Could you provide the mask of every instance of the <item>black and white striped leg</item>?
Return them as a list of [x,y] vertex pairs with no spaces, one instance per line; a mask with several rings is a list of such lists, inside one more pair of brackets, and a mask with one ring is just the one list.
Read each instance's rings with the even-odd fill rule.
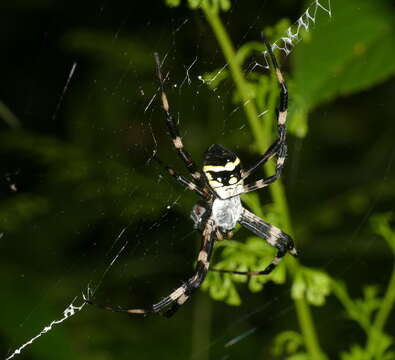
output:
[[251,276],[266,275],[271,273],[280,262],[285,255],[287,251],[281,246],[275,246],[279,248],[279,249],[276,256],[272,261],[264,270],[258,271],[250,271],[246,272],[242,271],[227,270],[221,269],[211,269],[210,267],[209,271],[221,273],[227,273],[241,275]]
[[176,171],[169,167],[166,168],[169,173],[176,181],[178,183],[187,189],[188,189],[195,192],[204,198],[206,198],[208,193],[208,189],[202,189],[199,187],[192,181],[175,172]]
[[164,163],[156,156],[155,155],[155,160],[163,167],[165,168],[170,175],[174,178],[176,182],[185,188],[195,192],[201,196],[205,198],[207,195],[209,191],[206,187],[202,189],[194,183],[194,182],[179,174],[173,169]]
[[166,123],[175,149],[179,156],[185,164],[192,177],[199,182],[199,185],[203,186],[203,182],[201,173],[198,170],[195,163],[186,149],[185,149],[176,124],[170,112],[169,103],[165,91],[164,84],[164,80],[161,71],[161,64],[159,58],[159,56],[156,52],[154,55],[156,63],[157,69],[157,74],[160,82],[162,107],[165,113],[166,117]]
[[286,122],[288,106],[288,92],[284,77],[278,65],[272,50],[271,46],[265,38],[264,39],[265,44],[276,74],[280,89],[279,107],[277,116],[278,138],[271,146],[265,154],[261,157],[257,163],[244,172],[243,178],[245,178],[261,165],[272,157],[277,154],[276,171],[274,175],[251,184],[244,186],[244,192],[250,192],[269,185],[275,181],[280,177],[287,154],[286,133]]
[[210,269],[210,271],[225,273],[229,273],[253,276],[269,274],[280,262],[287,252],[294,256],[298,256],[298,253],[294,246],[293,240],[290,236],[274,226],[266,222],[251,212],[246,209],[243,209],[239,223],[244,227],[258,236],[264,239],[272,246],[278,249],[277,255],[272,261],[264,270],[260,271],[243,272],[228,270],[224,270]]
[[170,317],[185,303],[193,292],[201,286],[206,276],[209,267],[209,263],[212,252],[213,245],[215,237],[215,231],[214,222],[212,219],[208,219],[203,231],[202,242],[198,257],[194,275],[185,282],[170,294],[157,303],[148,308],[141,308],[127,309],[119,307],[109,306],[99,304],[91,300],[89,297],[85,299],[85,302],[108,311],[117,312],[122,312],[132,314],[140,314],[144,315],[155,314],[160,314],[163,310],[165,316]]
[[271,245],[279,249],[279,250],[283,249],[287,252],[294,256],[298,256],[298,253],[294,246],[294,243],[290,235],[285,233],[275,226],[268,223],[263,220],[253,213],[248,210],[243,208],[241,216],[239,223],[244,227],[258,236],[264,239]]
[[246,193],[260,189],[265,187],[275,182],[281,175],[287,152],[287,148],[286,146],[282,146],[279,150],[277,156],[277,160],[275,174],[264,179],[259,180],[251,184],[247,184],[243,186],[243,188],[242,193]]
[[281,143],[280,139],[277,139],[269,148],[260,158],[257,162],[248,168],[243,170],[243,179],[245,179],[258,168],[268,161],[269,160],[278,153],[279,149],[280,149]]
[[183,294],[178,297],[173,303],[169,309],[165,311],[164,316],[169,317],[173,316],[176,311],[184,304],[193,293],[195,291],[201,286],[206,276],[209,269],[209,264],[212,253],[213,246],[215,239],[216,234],[215,227],[215,222],[210,218],[207,222],[203,232],[203,239],[201,249],[200,249],[196,266],[195,273],[183,286],[185,290]]
[[280,89],[279,106],[277,117],[278,129],[279,137],[280,141],[285,143],[286,133],[286,127],[285,125],[287,116],[288,106],[288,90],[283,75],[275,57],[273,53],[272,48],[270,44],[265,37],[263,39],[267,48],[267,50],[274,68],[279,85]]
[[278,251],[276,256],[272,261],[264,270],[258,271],[247,271],[249,272],[231,270],[217,269],[211,269],[210,267],[209,271],[221,273],[225,273],[250,276],[266,275],[271,273],[280,262],[285,255],[287,251],[282,246],[278,245],[279,250]]

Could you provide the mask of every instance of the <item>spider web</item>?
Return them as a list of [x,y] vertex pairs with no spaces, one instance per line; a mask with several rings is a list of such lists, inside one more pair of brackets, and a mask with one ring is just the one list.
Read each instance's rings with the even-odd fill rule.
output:
[[[73,294],[71,303],[59,314],[59,318],[48,322],[35,335],[12,350],[5,356],[6,360],[14,358],[26,351],[29,346],[81,311],[87,308],[83,301],[83,293],[90,291],[94,295],[102,285],[110,271],[114,267],[130,244],[131,238],[125,239],[128,227],[124,227],[118,234],[110,240],[110,245],[105,257],[108,258],[103,269],[92,269],[92,278],[83,287],[78,295]],[[277,297],[267,301],[245,314],[239,315],[226,327],[222,331],[221,335],[211,338],[206,348],[195,351],[190,358],[199,358],[213,347],[219,345],[225,353],[222,358],[227,359],[226,352],[237,344],[265,328],[266,324],[259,324],[240,331],[240,323],[244,326],[259,313],[264,313],[269,323],[274,322],[281,317],[288,316],[294,306],[284,306],[282,312],[271,314],[271,305],[280,301]],[[332,12],[330,0],[322,0],[313,2],[292,25],[288,28],[283,36],[273,43],[273,49],[277,49],[286,56],[290,55],[297,44],[301,41],[304,31],[310,31],[316,22],[319,13],[332,17]],[[180,94],[191,89],[196,89],[197,95],[206,86],[204,78],[200,71],[200,67],[205,61],[200,55],[196,55],[189,64],[184,66],[184,76],[180,82],[173,84],[173,89],[177,90]],[[184,196],[171,193],[163,207],[165,211],[161,217],[149,227],[140,231],[133,240],[139,239],[135,245],[141,245],[141,239],[155,228],[159,228],[166,222],[166,217],[171,216],[171,211],[178,206],[179,202]],[[65,96],[72,88],[73,77],[78,76],[80,64],[74,61],[68,71],[65,83],[53,113],[52,119],[56,120],[61,111]],[[178,33],[184,31],[191,23],[191,19],[186,19],[177,25],[173,25],[172,38],[173,42],[163,59],[165,63],[172,57],[177,44],[176,39]],[[150,117],[157,101],[157,92],[144,96],[145,101],[142,112]],[[145,126],[152,137],[153,145],[153,151],[149,150],[146,166],[152,162],[153,154],[159,153],[159,142],[149,122]],[[375,207],[375,201],[360,223],[353,237],[357,238],[359,230]],[[209,81],[214,81],[229,67],[225,63]],[[241,107],[234,107],[223,122],[223,128],[225,133],[227,119],[239,111]],[[391,168],[394,154],[392,153],[388,162],[388,167],[385,171],[384,179]],[[114,39],[117,38],[128,16],[120,23],[118,31],[114,34]],[[253,65],[268,69],[269,67],[265,54],[265,65],[257,62]],[[259,14],[252,28],[256,28],[260,18]],[[219,94],[217,98],[218,104],[222,104],[222,100]],[[100,9],[98,17],[105,9],[104,4]],[[118,82],[117,86],[122,86],[122,76]],[[288,290],[284,290],[283,295],[289,297]],[[159,176],[158,182],[168,181]],[[236,130],[244,130],[244,124]],[[209,66],[215,60],[208,60]],[[0,240],[4,234],[0,233]],[[259,115],[264,116],[266,111]],[[189,133],[184,133],[186,138]],[[380,197],[379,192],[376,197]]]
[[302,41],[301,30],[309,31],[312,25],[316,24],[317,15],[321,12],[326,13],[330,18],[332,15],[331,4],[330,0],[324,2],[316,0],[306,10],[297,20],[292,26],[287,29],[285,36],[282,37],[274,42],[272,46],[273,50],[277,49],[284,53],[287,57],[291,53],[296,44]]
[[[100,275],[100,279],[95,281],[94,285],[90,284],[93,280],[87,286],[82,289],[81,294],[74,297],[70,304],[66,307],[58,318],[51,321],[46,325],[35,335],[10,352],[5,356],[5,360],[10,360],[20,355],[32,344],[81,311],[86,308],[85,297],[88,293],[93,297],[108,273],[118,260],[129,244],[129,240],[121,241],[128,227],[124,227],[112,242],[106,256],[111,258],[107,265]],[[302,38],[301,29],[309,31],[316,21],[317,12],[322,11],[331,16],[330,0],[317,0],[312,3],[302,14],[293,25],[289,27],[284,35],[273,43],[273,49],[280,49],[287,57]],[[52,115],[52,120],[56,121],[63,104],[66,95],[69,91],[73,91],[71,87],[74,78],[78,73],[80,64],[75,60],[70,68],[64,85]],[[179,84],[175,83],[172,86],[180,91],[186,86],[191,87],[196,80],[205,83],[202,75],[196,74],[193,69],[201,59],[197,55],[190,64],[184,66],[185,72],[185,76]],[[259,330],[259,327],[254,327],[231,339],[226,341],[224,347],[228,348],[245,338]],[[185,26],[189,25],[190,19],[184,19],[172,32],[173,43],[172,48],[176,47],[175,40],[178,32],[183,31]],[[266,310],[270,305],[269,301],[261,307],[244,316],[233,324],[231,327],[240,322],[253,316],[257,313]],[[154,92],[144,107],[143,114],[150,113],[151,108],[157,99],[157,92]],[[154,149],[151,157],[147,158],[147,165],[151,162],[152,156],[158,152],[157,147],[158,144],[150,124],[149,125],[153,140]],[[168,215],[170,210],[176,205],[180,198],[179,196],[174,200],[170,200],[168,205],[165,206],[167,211],[162,215],[162,219]],[[229,65],[225,64],[209,81],[215,81]],[[114,40],[117,39],[128,16],[122,22],[114,36]],[[215,343],[226,338],[228,331],[225,331],[223,335],[213,341]],[[267,63],[262,67],[269,68],[269,63],[266,57],[267,53],[265,52],[263,57]],[[161,226],[162,220],[160,219],[151,226],[154,227]],[[237,107],[231,111],[230,116],[241,108]],[[105,4],[100,8],[99,15],[105,10]],[[163,57],[165,63],[170,51]],[[198,357],[201,352],[197,352],[192,358]],[[122,84],[123,79],[121,77],[117,86]],[[261,17],[257,16],[256,24]],[[145,234],[151,229],[147,229],[143,233]],[[285,312],[289,311],[292,308],[287,308]],[[97,273],[97,268],[92,273]],[[263,66],[257,63],[256,66]],[[265,112],[259,115],[263,116]]]

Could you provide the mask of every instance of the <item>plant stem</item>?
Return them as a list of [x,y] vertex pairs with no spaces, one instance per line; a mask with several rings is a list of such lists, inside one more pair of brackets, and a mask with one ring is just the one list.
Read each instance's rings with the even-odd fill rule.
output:
[[[210,2],[204,0],[201,5],[206,18],[211,26],[228,64],[235,84],[237,88],[243,103],[245,112],[256,141],[259,152],[262,153],[270,146],[269,137],[264,135],[263,127],[259,120],[257,111],[253,97],[250,93],[248,85],[244,78],[239,64],[236,59],[236,54],[232,43],[223,25],[216,8],[210,6]],[[317,360],[325,358],[319,344],[311,314],[310,309],[305,299],[294,299],[299,323],[305,340],[306,349],[312,359]],[[286,231],[291,232],[291,224],[288,207],[283,186],[278,179],[270,188],[273,200],[277,208],[283,219],[283,224]],[[289,258],[288,263],[291,273],[295,274],[298,269],[298,264],[296,260]],[[274,164],[266,164],[265,171],[271,173],[274,169]]]
[[374,355],[376,352],[375,348],[378,341],[379,341],[386,322],[392,310],[393,306],[395,302],[395,267],[394,265],[392,272],[390,280],[388,285],[387,290],[381,305],[376,315],[373,323],[372,328],[368,335],[368,339],[366,349],[366,353]]
[[381,331],[384,327],[387,319],[393,307],[395,300],[395,267],[394,265],[393,269],[388,287],[384,298],[381,306],[376,316],[374,324],[376,328],[377,329]]
[[199,291],[195,296],[196,297],[194,311],[194,320],[192,324],[192,341],[191,358],[198,360],[209,360],[209,351],[205,350],[210,348],[211,322],[212,324],[212,303],[207,295]]

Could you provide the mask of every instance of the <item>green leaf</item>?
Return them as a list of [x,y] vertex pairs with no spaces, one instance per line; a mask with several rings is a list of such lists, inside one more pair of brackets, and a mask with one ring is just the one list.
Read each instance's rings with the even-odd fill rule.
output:
[[210,295],[213,299],[218,300],[224,300],[226,297],[229,291],[226,282],[223,282],[219,274],[213,272],[209,272],[201,288],[204,292],[205,291],[209,290]]
[[353,344],[349,352],[342,352],[341,355],[341,360],[367,360],[365,351],[364,350],[360,345],[354,344]]
[[298,353],[293,355],[292,355],[286,358],[286,360],[311,360],[311,357],[306,353]]
[[223,81],[229,77],[229,71],[224,68],[220,68],[222,69],[217,69],[209,73],[205,73],[202,78],[202,79],[207,86],[212,90],[217,88],[220,84]]
[[273,348],[272,352],[277,357],[285,355],[290,355],[295,354],[304,346],[304,341],[302,335],[295,331],[284,331],[275,336]]
[[231,5],[231,1],[229,0],[219,0],[220,4],[220,7],[222,11],[228,11],[230,9]]
[[349,295],[346,287],[343,282],[336,280],[332,280],[332,288],[334,293],[344,307],[349,318],[357,322],[368,335],[374,330],[372,322],[373,315],[380,307],[382,303],[382,299],[379,296],[379,290],[377,286],[366,286],[363,290],[363,298],[352,299]]
[[288,121],[289,126],[288,127],[289,132],[294,135],[300,138],[304,138],[307,134],[308,130],[308,109],[303,99],[298,100],[299,94],[298,96],[297,90],[293,91],[294,86],[290,86],[290,93],[295,95],[292,96],[294,101],[290,105],[290,117]]
[[227,304],[233,306],[239,306],[241,303],[241,299],[235,287],[231,285],[228,297],[226,301]]
[[368,352],[359,345],[353,344],[349,352],[341,352],[341,360],[368,360],[372,359],[377,360],[393,360],[395,357],[395,353],[389,349],[393,344],[393,338],[380,332],[379,336],[376,336],[377,343],[373,353]]
[[369,357],[373,359],[384,360],[393,360],[394,358],[393,356],[394,352],[389,350],[393,344],[393,338],[386,334],[373,328],[372,330],[373,334],[372,333],[374,343],[368,352]]
[[205,6],[207,6],[211,9],[217,12],[219,10],[226,11],[230,9],[231,5],[231,1],[229,0],[188,0],[188,1],[190,8],[195,9]]
[[309,303],[316,306],[320,306],[324,305],[326,297],[330,294],[331,290],[331,279],[325,272],[318,270],[302,267],[298,273],[295,276],[291,292],[293,299],[300,299],[305,298]]
[[[213,264],[213,268],[221,270],[239,271],[244,272],[255,270],[262,270],[270,263],[275,255],[275,250],[262,239],[257,237],[251,237],[246,240],[246,243],[240,243],[236,241],[228,240],[218,244],[216,247],[221,247],[220,260]],[[256,292],[261,291],[266,282],[271,281],[280,284],[284,283],[286,279],[286,274],[285,263],[281,262],[273,272],[268,275],[262,276],[254,276],[248,277],[244,275],[236,274],[224,274],[211,272],[207,276],[203,284],[202,289],[209,292],[213,299],[224,301],[230,305],[238,305],[242,302],[237,291],[236,283],[248,283],[249,291]]]
[[209,272],[201,288],[204,291],[209,291],[210,296],[215,300],[223,301],[229,305],[234,306],[239,306],[241,303],[241,299],[231,279],[230,274],[224,274],[222,277],[219,273]]
[[178,7],[180,5],[181,1],[182,0],[167,0],[165,1],[167,6],[170,7]]
[[298,90],[298,96],[295,100],[302,109],[310,109],[322,103],[333,99],[341,95],[347,95],[368,88],[385,80],[395,72],[395,47],[390,45],[395,43],[395,26],[394,11],[387,2],[374,0],[351,0],[347,1],[339,0],[332,0],[332,7],[333,17],[326,20],[320,17],[312,32],[312,41],[298,44],[294,56],[294,75],[295,85]]
[[395,232],[391,228],[390,221],[394,220],[394,213],[384,213],[382,214],[376,214],[370,219],[370,223],[372,228],[375,233],[381,236],[385,239],[392,250],[395,256]]

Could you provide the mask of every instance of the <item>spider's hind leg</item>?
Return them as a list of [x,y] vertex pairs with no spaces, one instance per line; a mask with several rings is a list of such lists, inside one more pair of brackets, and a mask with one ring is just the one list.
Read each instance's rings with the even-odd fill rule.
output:
[[146,308],[134,308],[130,309],[112,306],[102,305],[95,302],[90,298],[88,292],[88,298],[85,298],[85,302],[105,310],[116,312],[121,312],[131,314],[139,314],[143,315],[156,314],[162,314],[167,317],[171,316],[186,302],[193,292],[199,288],[204,280],[207,274],[213,246],[215,233],[215,224],[213,220],[209,218],[206,222],[203,232],[201,248],[200,249],[194,274],[185,282],[183,284],[160,301]]

